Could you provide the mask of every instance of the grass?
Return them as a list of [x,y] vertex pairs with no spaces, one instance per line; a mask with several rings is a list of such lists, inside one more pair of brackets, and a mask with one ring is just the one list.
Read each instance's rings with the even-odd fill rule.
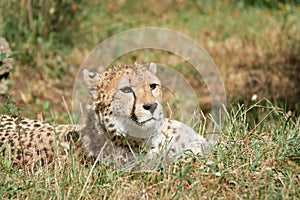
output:
[[[24,112],[25,116],[36,118],[37,113],[42,113],[48,122],[52,119],[47,117],[53,115],[58,122],[68,122],[64,106],[61,102],[63,95],[68,105],[71,105],[73,81],[78,68],[90,51],[100,42],[115,34],[132,28],[153,26],[169,28],[180,31],[196,40],[211,56],[221,71],[229,100],[235,103],[250,100],[255,93],[259,99],[267,98],[278,104],[286,101],[288,109],[298,110],[299,106],[300,91],[297,85],[299,81],[299,58],[300,46],[299,1],[267,1],[263,0],[251,1],[211,1],[207,2],[198,0],[190,1],[154,1],[137,4],[130,1],[112,1],[100,4],[96,1],[85,2],[78,0],[74,2],[68,0],[61,2],[50,1],[43,6],[34,2],[31,7],[25,1],[19,4],[7,0],[1,2],[0,34],[8,39],[14,51],[20,52],[15,57],[15,70],[11,76],[12,80],[10,93],[19,106],[29,105],[30,109]],[[115,63],[133,63],[136,59],[141,63],[149,63],[153,61],[175,67],[189,80],[199,96],[199,101],[204,109],[210,106],[210,96],[205,85],[191,68],[189,64],[177,56],[167,52],[143,50],[134,52],[117,59]]]
[[[148,171],[124,172],[98,165],[92,171],[93,163],[88,163],[86,167],[76,159],[43,168],[31,169],[11,169],[4,158],[0,158],[0,196],[4,199],[51,199],[76,199],[80,197],[84,199],[130,199],[134,198],[155,199],[212,199],[216,198],[231,199],[300,199],[300,153],[299,82],[300,46],[299,1],[280,0],[230,1],[158,1],[144,2],[140,4],[130,0],[124,1],[112,1],[100,4],[96,1],[49,1],[41,6],[40,1],[24,1],[18,2],[5,0],[0,2],[0,35],[7,38],[14,52],[15,68],[11,76],[11,88],[9,92],[13,100],[10,112],[27,117],[43,119],[48,122],[55,120],[60,123],[70,123],[62,98],[66,99],[67,106],[71,108],[72,89],[74,78],[81,63],[95,45],[112,35],[132,28],[154,26],[174,29],[186,34],[196,40],[207,50],[221,71],[225,85],[229,102],[225,125],[221,132],[221,140],[207,157],[187,156],[193,159],[181,159],[157,171]],[[188,63],[177,56],[167,52],[145,50],[129,53],[116,60],[115,63],[131,63],[136,59],[143,64],[153,61],[174,67],[189,80],[197,94],[205,115],[209,112],[210,96],[204,83]],[[249,101],[255,93],[261,101],[256,102]],[[194,126],[203,125],[205,121],[197,119]]]
[[[76,157],[71,156],[69,160],[46,167],[39,167],[33,170],[29,168],[16,170],[5,166],[5,160],[1,157],[0,164],[0,196],[4,199],[47,199],[51,198],[58,199],[179,199],[213,199],[217,198],[228,199],[298,199],[300,195],[300,118],[287,114],[267,100],[257,102],[250,106],[239,105],[227,113],[225,125],[221,133],[220,141],[205,158],[189,154],[173,163],[166,164],[161,170],[154,170],[138,169],[132,172],[125,172],[98,164],[94,168],[92,162],[85,165],[77,161]],[[255,122],[250,123],[252,119],[252,112],[261,113]]]

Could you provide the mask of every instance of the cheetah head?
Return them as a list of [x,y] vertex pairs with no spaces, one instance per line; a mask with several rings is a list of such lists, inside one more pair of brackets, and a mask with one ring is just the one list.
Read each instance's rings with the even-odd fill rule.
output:
[[89,89],[92,99],[92,106],[101,128],[103,128],[112,135],[115,134],[120,134],[124,136],[128,135],[132,137],[143,138],[148,138],[156,133],[157,133],[163,122],[163,109],[161,104],[162,94],[161,82],[156,75],[157,71],[157,64],[151,63],[149,67],[136,64],[132,66],[122,66],[111,68],[100,74],[94,73],[84,70],[83,74],[85,83]]

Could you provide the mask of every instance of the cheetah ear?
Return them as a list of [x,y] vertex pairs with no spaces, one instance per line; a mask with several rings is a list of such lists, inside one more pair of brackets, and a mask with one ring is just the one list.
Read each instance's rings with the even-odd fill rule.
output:
[[87,69],[84,69],[82,73],[83,73],[83,81],[87,87],[92,93],[95,89],[96,90],[98,84],[101,76],[100,75],[100,74],[88,71]]
[[152,73],[156,75],[157,73],[157,64],[153,62],[151,62],[149,68],[149,69]]

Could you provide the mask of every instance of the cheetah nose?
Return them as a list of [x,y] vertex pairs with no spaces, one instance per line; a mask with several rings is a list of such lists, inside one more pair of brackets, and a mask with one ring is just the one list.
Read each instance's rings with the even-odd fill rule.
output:
[[149,110],[151,114],[153,114],[157,107],[157,103],[147,103],[149,104],[144,104],[143,107],[145,110]]

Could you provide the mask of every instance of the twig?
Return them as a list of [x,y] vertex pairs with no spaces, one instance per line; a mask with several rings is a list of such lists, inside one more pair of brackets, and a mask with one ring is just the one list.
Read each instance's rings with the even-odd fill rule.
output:
[[33,17],[31,4],[31,0],[27,0],[27,5],[28,19],[31,32],[33,29]]
[[73,124],[74,124],[72,117],[69,110],[66,102],[64,96],[62,96],[63,102],[69,117],[72,125]]

